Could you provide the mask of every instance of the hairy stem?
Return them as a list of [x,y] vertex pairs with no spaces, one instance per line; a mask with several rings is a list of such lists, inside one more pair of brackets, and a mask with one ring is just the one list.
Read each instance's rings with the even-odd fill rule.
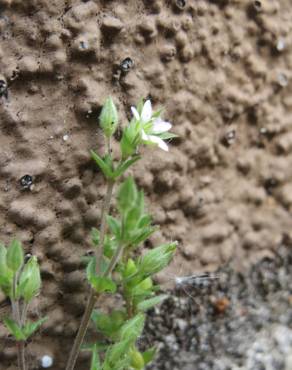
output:
[[97,269],[96,273],[99,275],[101,270],[101,262],[104,250],[104,242],[106,231],[107,226],[106,221],[106,217],[109,211],[112,195],[114,186],[114,182],[110,181],[109,180],[108,185],[107,191],[103,204],[101,214],[100,236],[100,240],[99,245],[96,249],[96,269]]
[[[19,327],[22,327],[23,325],[20,313],[20,304],[19,299],[16,298],[17,285],[19,273],[16,273],[13,279],[13,297],[11,302],[12,304],[12,314],[13,318],[17,323]],[[25,341],[17,341],[17,348],[18,366],[19,370],[26,370],[25,357]]]
[[95,305],[96,301],[97,298],[93,289],[91,287],[90,293],[85,311],[83,315],[81,323],[76,337],[72,348],[70,354],[66,367],[66,370],[73,370],[74,368],[79,354],[80,348],[84,339],[90,321],[91,315]]
[[25,342],[23,341],[18,341],[17,344],[18,362],[18,366],[19,370],[26,370],[25,357]]
[[114,269],[116,265],[119,260],[123,250],[124,246],[123,244],[120,244],[117,249],[110,262],[104,274],[105,277],[109,276]]
[[[81,323],[76,337],[67,362],[66,370],[73,370],[75,366],[79,353],[81,345],[84,339],[90,321],[91,315],[95,305],[97,297],[95,291],[91,288],[85,311],[83,315]],[[107,192],[103,203],[101,215],[100,236],[100,241],[99,245],[96,250],[96,273],[100,276],[101,268],[101,261],[103,256],[104,246],[104,242],[106,231],[106,217],[109,211],[114,186],[114,182],[110,181],[108,183]]]

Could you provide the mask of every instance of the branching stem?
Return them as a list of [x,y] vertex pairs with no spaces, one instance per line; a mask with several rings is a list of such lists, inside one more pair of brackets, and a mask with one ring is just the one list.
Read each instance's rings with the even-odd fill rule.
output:
[[[83,315],[79,329],[72,348],[69,357],[66,367],[66,370],[73,370],[75,366],[79,353],[80,349],[90,322],[91,315],[95,305],[98,296],[92,287],[91,288],[84,314]],[[100,238],[99,245],[96,249],[95,257],[96,259],[96,271],[97,275],[101,275],[101,262],[103,257],[104,249],[104,242],[107,228],[106,217],[109,212],[114,186],[114,181],[108,180],[107,190],[106,195],[103,202],[101,214],[100,233]],[[111,155],[111,144],[109,139],[107,145],[108,154]]]

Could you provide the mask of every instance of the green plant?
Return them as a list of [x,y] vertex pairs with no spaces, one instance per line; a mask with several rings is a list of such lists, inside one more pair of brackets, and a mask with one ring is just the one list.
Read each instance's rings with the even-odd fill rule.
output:
[[27,319],[27,314],[30,304],[33,299],[39,292],[41,285],[41,281],[39,268],[37,260],[34,256],[30,257],[26,263],[24,260],[24,253],[21,243],[17,240],[13,240],[8,248],[0,243],[0,288],[10,300],[12,309],[12,317],[4,318],[4,323],[10,333],[16,339],[18,354],[18,365],[20,370],[26,370],[25,357],[25,342],[42,324],[45,320],[45,318],[32,322]]
[[[153,112],[150,100],[138,104],[137,108],[132,107],[133,118],[123,130],[120,145],[120,159],[114,160],[111,149],[111,139],[118,125],[118,117],[117,110],[111,98],[107,98],[100,116],[100,125],[103,130],[107,144],[107,152],[102,156],[91,150],[92,157],[104,175],[107,182],[107,191],[102,209],[100,230],[92,230],[92,239],[96,252],[87,265],[87,276],[91,289],[86,309],[65,370],[73,370],[91,317],[98,332],[102,333],[107,341],[103,343],[95,343],[90,346],[92,353],[91,370],[108,370],[141,369],[153,359],[156,350],[152,348],[143,353],[138,350],[136,344],[138,337],[142,334],[145,318],[145,311],[163,300],[165,295],[155,295],[159,287],[153,283],[152,276],[164,268],[170,261],[176,249],[176,242],[160,246],[149,251],[142,256],[137,253],[138,248],[156,229],[152,224],[151,218],[145,209],[143,192],[138,190],[133,178],[129,177],[122,181],[123,176],[128,168],[140,159],[138,152],[141,145],[156,145],[163,150],[168,151],[166,140],[176,136],[169,132],[171,124],[161,119],[161,111]],[[118,290],[122,294],[124,306],[107,315],[94,308],[97,298],[105,293],[113,294]],[[115,216],[109,214],[110,205],[114,187],[119,182],[116,198],[117,211]]]
[[[100,229],[92,229],[92,241],[95,247],[95,254],[88,263],[86,271],[90,289],[87,305],[67,363],[66,370],[73,370],[91,318],[99,333],[103,334],[106,341],[87,346],[92,352],[91,370],[106,370],[141,369],[151,361],[155,354],[155,349],[151,348],[141,353],[137,347],[137,341],[143,330],[145,319],[145,311],[162,301],[166,296],[156,294],[159,289],[153,282],[152,277],[170,262],[176,249],[176,242],[161,245],[141,255],[137,249],[157,230],[145,208],[143,191],[138,189],[132,177],[123,178],[127,169],[140,159],[138,152],[141,145],[155,145],[168,152],[166,140],[176,135],[168,132],[172,124],[161,119],[161,111],[152,112],[151,101],[140,102],[137,108],[132,107],[133,118],[122,131],[120,143],[120,159],[114,159],[111,148],[111,140],[118,126],[118,113],[112,98],[107,98],[100,116],[100,125],[103,131],[107,145],[107,152],[102,156],[91,150],[92,157],[104,175],[107,185],[107,190],[102,207]],[[13,240],[8,248],[0,244],[0,288],[11,301],[12,317],[4,319],[4,323],[17,342],[19,370],[26,370],[25,357],[25,342],[41,325],[45,319],[34,322],[27,321],[27,312],[32,299],[38,294],[41,286],[40,272],[36,257],[32,256],[25,262],[23,249],[19,241]],[[94,309],[97,299],[104,294],[114,294],[118,291],[122,294],[124,304],[118,310],[114,309],[108,315]],[[116,199],[117,210],[114,215],[109,214],[114,188],[118,184]]]

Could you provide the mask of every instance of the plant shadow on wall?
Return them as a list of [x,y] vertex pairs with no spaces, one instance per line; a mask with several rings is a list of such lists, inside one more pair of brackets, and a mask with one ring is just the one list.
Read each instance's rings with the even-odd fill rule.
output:
[[[118,113],[113,100],[109,97],[104,104],[100,116],[100,122],[106,142],[106,153],[102,156],[91,150],[92,157],[104,175],[107,185],[107,191],[103,201],[100,228],[92,230],[92,241],[95,247],[95,255],[88,257],[86,274],[90,287],[87,305],[66,366],[66,370],[74,370],[80,349],[92,352],[91,370],[105,370],[142,369],[155,357],[156,349],[152,347],[140,352],[137,342],[143,331],[145,320],[145,311],[162,302],[167,296],[157,294],[160,287],[154,284],[152,277],[167,266],[175,253],[177,242],[172,242],[161,245],[142,254],[138,249],[157,229],[152,223],[152,219],[145,209],[143,191],[138,189],[133,178],[124,176],[127,170],[140,159],[139,149],[142,145],[157,146],[164,151],[168,151],[167,140],[177,136],[169,132],[172,125],[161,118],[162,110],[153,111],[150,100],[140,102],[137,107],[131,107],[133,117],[123,130],[120,142],[120,158],[114,158],[111,147],[111,140],[119,125]],[[33,298],[38,295],[41,287],[40,269],[36,257],[31,257],[26,262],[20,241],[14,240],[7,249],[4,245],[0,245],[0,287],[11,303],[12,317],[4,318],[4,323],[10,334],[14,337],[18,351],[18,369],[27,370],[25,353],[28,339],[42,324],[46,319],[45,317],[33,323],[28,320],[30,304]],[[113,295],[118,293],[122,298],[123,303],[119,309],[113,308],[108,315],[95,308],[97,302],[101,305],[101,298],[104,294]],[[91,320],[97,331],[104,338],[100,341],[82,345]],[[44,355],[40,365],[45,368],[53,366],[53,358]],[[110,207],[116,186],[116,216],[110,215]]]

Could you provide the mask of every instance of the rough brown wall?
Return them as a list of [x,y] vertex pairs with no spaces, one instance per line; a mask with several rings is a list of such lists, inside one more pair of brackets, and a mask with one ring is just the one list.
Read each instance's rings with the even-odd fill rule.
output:
[[[77,323],[76,318],[83,312],[85,292],[80,256],[90,249],[89,229],[98,223],[100,202],[104,193],[103,179],[91,161],[88,152],[92,147],[102,152],[103,144],[96,117],[107,94],[114,96],[124,122],[132,106],[141,97],[150,97],[155,106],[165,105],[165,115],[174,125],[174,130],[180,137],[172,142],[169,154],[145,149],[145,159],[134,169],[139,183],[145,190],[161,230],[150,240],[150,245],[170,238],[180,240],[180,250],[170,270],[159,278],[163,281],[174,275],[214,268],[232,258],[241,267],[264,255],[271,255],[283,239],[290,240],[291,230],[292,178],[292,100],[290,83],[292,60],[291,43],[292,13],[290,0],[216,0],[140,1],[0,0],[1,14],[0,75],[8,83],[8,98],[2,93],[0,108],[0,210],[1,214],[0,229],[1,241],[8,242],[15,234],[23,241],[26,251],[37,255],[42,265],[44,284],[43,293],[32,308],[34,315],[49,315],[41,336],[35,337],[30,345],[30,368],[36,368],[41,355],[51,353],[55,360],[54,370],[62,369]],[[15,355],[12,343],[0,325],[0,369],[13,369]],[[18,181],[26,174],[32,175],[34,184],[31,190],[24,190]],[[120,63],[130,57],[135,63],[127,72],[121,71]]]

